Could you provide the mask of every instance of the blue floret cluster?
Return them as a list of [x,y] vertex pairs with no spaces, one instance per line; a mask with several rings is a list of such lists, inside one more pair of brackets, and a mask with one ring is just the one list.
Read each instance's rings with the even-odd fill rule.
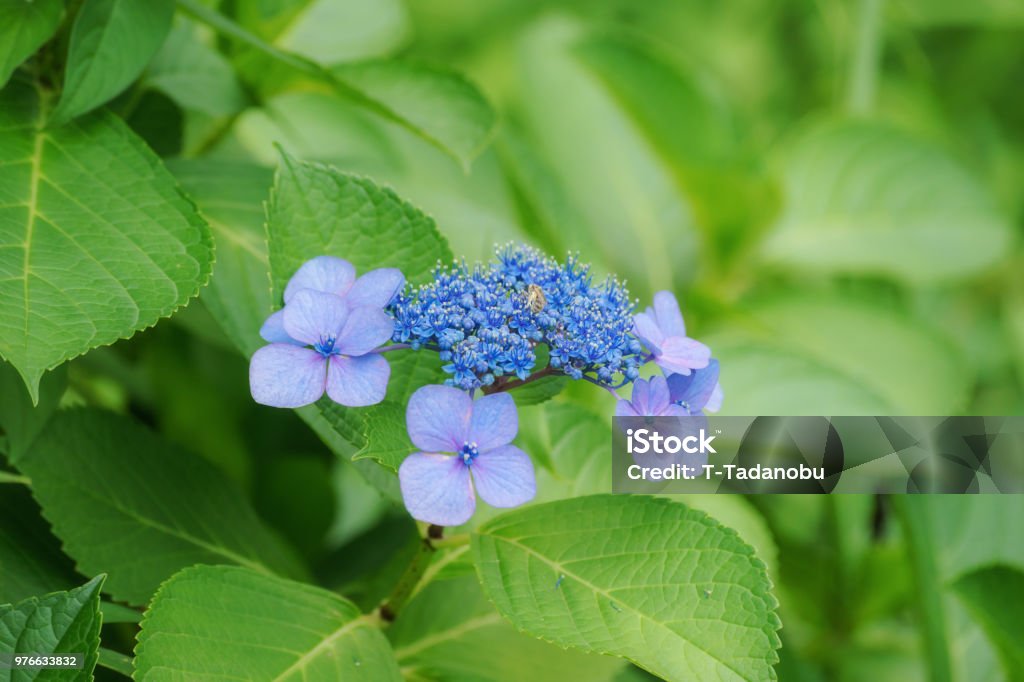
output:
[[538,351],[548,353],[548,368],[576,379],[585,378],[615,388],[636,379],[645,351],[633,332],[635,304],[624,285],[612,277],[596,283],[588,267],[571,254],[563,264],[524,244],[498,248],[494,262],[469,267],[465,262],[436,268],[432,282],[399,294],[389,308],[396,321],[393,341],[439,351],[449,374],[448,384],[466,391],[516,379],[525,380],[538,368]]

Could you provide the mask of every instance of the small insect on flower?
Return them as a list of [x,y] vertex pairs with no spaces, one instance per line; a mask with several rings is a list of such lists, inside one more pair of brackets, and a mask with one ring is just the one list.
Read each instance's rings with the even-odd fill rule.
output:
[[543,290],[538,284],[528,284],[526,292],[526,302],[529,309],[533,314],[538,314],[546,307],[547,301]]

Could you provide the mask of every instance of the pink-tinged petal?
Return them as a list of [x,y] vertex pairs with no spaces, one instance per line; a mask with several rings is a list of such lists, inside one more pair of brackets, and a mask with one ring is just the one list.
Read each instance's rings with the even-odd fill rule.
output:
[[684,321],[675,295],[668,291],[659,291],[654,296],[654,310],[657,323],[663,334],[667,337],[676,336],[685,337],[686,333]]
[[710,361],[711,353],[709,348],[703,344],[692,339],[674,336],[667,339],[663,345],[661,354],[655,358],[656,364],[666,370],[682,374],[689,374],[692,369],[700,369],[706,367]]
[[635,417],[644,416],[637,412],[629,401],[625,400],[617,400],[614,416],[619,417]]
[[658,326],[652,309],[648,308],[646,312],[638,314],[634,316],[634,333],[648,348],[656,353],[660,351],[660,345],[664,341],[665,336]]
[[293,276],[286,286],[284,294],[284,302],[288,304],[297,292],[306,289],[342,296],[351,288],[355,279],[355,269],[350,262],[331,256],[321,256],[312,259],[303,264]]
[[416,520],[442,526],[455,526],[463,524],[471,518],[475,510],[475,500],[469,470],[460,457],[421,453],[415,453],[408,456],[399,467],[399,481],[403,500],[408,511]]
[[718,412],[721,408],[724,395],[722,390],[720,384],[716,384],[704,408],[706,410],[710,412]]
[[382,308],[366,307],[352,308],[334,346],[344,355],[358,356],[366,354],[387,342],[391,337],[394,331],[394,320]]
[[287,343],[297,345],[305,345],[288,335],[284,328],[283,319],[283,309],[272,313],[262,325],[259,333],[262,338],[270,343]]
[[498,393],[483,397],[473,402],[468,435],[468,441],[476,443],[480,452],[508,444],[515,438],[518,430],[518,417],[514,399],[507,393]]
[[283,317],[283,326],[288,335],[305,344],[314,345],[322,342],[329,338],[338,338],[349,315],[349,311],[342,298],[336,295],[305,289],[296,293],[285,307]]
[[271,344],[256,351],[250,362],[250,382],[251,394],[256,402],[274,407],[291,408],[300,407],[314,402],[323,395],[326,381],[326,361],[320,354],[313,350],[289,344]]
[[412,441],[417,447],[430,452],[458,452],[468,439],[469,426],[472,409],[472,401],[468,394],[455,388],[441,385],[429,385],[420,388],[409,399],[406,416],[408,433]]
[[384,357],[377,353],[356,357],[351,357],[334,355],[330,356],[327,374],[326,392],[330,398],[336,402],[349,407],[359,407],[377,404],[384,399],[390,374],[390,367]]
[[667,406],[659,416],[668,417],[688,417],[691,415],[691,411],[679,405],[672,404]]
[[654,376],[649,380],[648,399],[648,414],[652,416],[660,416],[666,414],[670,404],[669,389],[664,377],[660,376]]
[[528,456],[520,449],[511,445],[506,445],[499,448],[480,453],[472,462],[470,468],[477,493],[486,502],[492,506],[504,508],[519,506],[535,497],[536,487],[533,464]]
[[405,283],[404,276],[400,270],[392,268],[383,268],[370,271],[359,277],[345,296],[346,300],[350,307],[369,306],[380,308],[387,306]]

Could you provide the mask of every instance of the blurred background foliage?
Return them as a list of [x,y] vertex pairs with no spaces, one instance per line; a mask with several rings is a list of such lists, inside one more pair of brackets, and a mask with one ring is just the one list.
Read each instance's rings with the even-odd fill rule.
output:
[[[1024,207],[1024,4],[1011,0],[789,0],[775,3],[752,0],[562,0],[226,0],[204,3],[282,51],[305,57],[357,82],[364,60],[387,56],[461,72],[487,98],[453,111],[425,96],[419,105],[436,116],[431,127],[459,140],[487,137],[481,148],[440,147],[291,67],[179,11],[169,38],[136,83],[110,105],[162,157],[211,223],[218,247],[213,280],[265,282],[262,209],[280,145],[293,155],[369,176],[431,214],[460,257],[487,260],[496,243],[527,240],[557,255],[577,250],[599,275],[618,274],[643,305],[660,288],[679,294],[692,336],[709,343],[721,361],[726,414],[1020,414],[1024,409],[1024,255],[1019,244]],[[972,574],[997,563],[1023,568],[1022,499],[1012,498],[773,497],[687,499],[738,530],[763,556],[779,589],[783,629],[781,680],[1008,680],[980,619]],[[234,348],[258,345],[254,330],[234,324],[258,316],[262,303],[212,288],[168,323],[71,362],[66,403],[89,403],[132,414],[217,464],[246,489],[261,513],[315,566],[318,579],[368,607],[385,595],[417,541],[409,518],[348,465],[333,457],[292,412],[256,407],[247,396],[246,360]],[[541,466],[542,496],[563,497],[608,489],[602,420],[612,412],[604,394],[574,385],[551,403],[524,409],[522,440]],[[462,646],[404,647],[401,627],[392,635],[406,673],[428,679],[563,679],[589,665],[588,679],[643,679],[639,670],[559,657],[546,666],[544,647],[491,618]],[[493,614],[457,556],[412,612],[419,618],[454,598],[479,601],[473,614]],[[520,653],[510,660],[458,658],[469,651]]]

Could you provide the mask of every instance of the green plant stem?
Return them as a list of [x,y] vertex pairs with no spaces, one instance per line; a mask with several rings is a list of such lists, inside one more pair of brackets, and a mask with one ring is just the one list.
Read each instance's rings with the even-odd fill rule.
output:
[[857,5],[856,34],[850,61],[850,68],[846,101],[846,107],[849,113],[858,114],[869,114],[874,104],[882,45],[881,39],[883,0],[859,0]]
[[943,586],[940,582],[935,557],[935,539],[924,506],[927,501],[924,497],[896,495],[892,497],[893,507],[900,520],[904,535],[904,540],[910,560],[917,594],[917,602],[922,621],[925,652],[932,682],[951,682],[952,678],[945,615]]
[[8,483],[11,484],[19,484],[27,486],[31,485],[31,480],[26,476],[14,474],[8,472],[0,471],[0,484]]

